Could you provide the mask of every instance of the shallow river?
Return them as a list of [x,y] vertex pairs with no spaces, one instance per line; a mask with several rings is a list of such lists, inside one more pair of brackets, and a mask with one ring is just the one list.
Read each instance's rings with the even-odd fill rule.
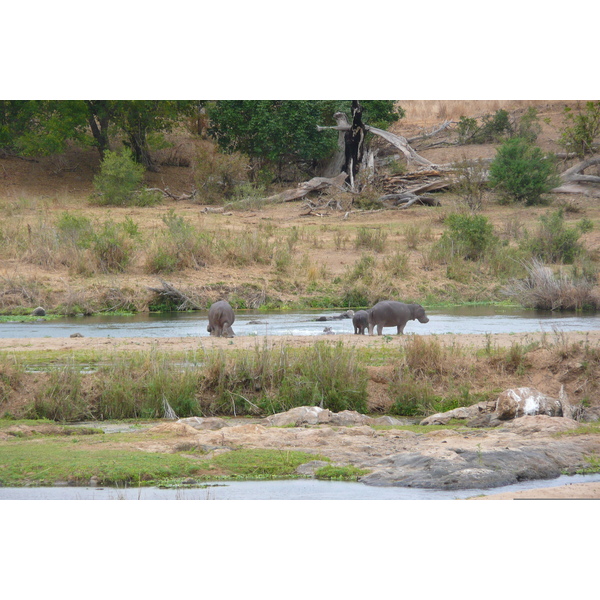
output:
[[0,488],[0,500],[444,500],[461,499],[484,494],[488,495],[536,488],[553,487],[569,484],[600,481],[600,474],[586,475],[562,476],[549,480],[530,481],[486,490],[480,489],[445,491],[395,487],[377,487],[356,483],[323,481],[306,479],[278,481],[250,481],[213,483],[203,488],[185,489],[163,489],[147,487],[141,488],[75,487]]
[[[427,310],[430,322],[425,324],[409,320],[404,333],[435,334],[458,333],[468,334],[544,332],[600,330],[600,315],[594,314],[560,313],[499,307],[478,306]],[[129,317],[105,316],[78,317],[47,321],[0,323],[0,338],[68,337],[75,332],[86,337],[190,337],[207,336],[207,313],[199,311],[183,313],[141,314]],[[322,335],[324,327],[331,327],[334,333],[353,334],[352,319],[316,321],[317,317],[331,317],[341,315],[339,311],[272,312],[268,313],[260,311],[237,311],[233,328],[237,336],[258,335]],[[384,328],[383,334],[396,334],[396,328]]]

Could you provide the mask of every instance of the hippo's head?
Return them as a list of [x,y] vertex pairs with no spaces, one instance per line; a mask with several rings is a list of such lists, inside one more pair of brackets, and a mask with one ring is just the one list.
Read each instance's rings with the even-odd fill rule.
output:
[[414,316],[420,323],[428,323],[429,319],[426,315],[425,311],[421,305],[415,305]]
[[222,337],[232,338],[235,337],[234,331],[233,330],[229,324],[225,323],[223,327],[222,333]]

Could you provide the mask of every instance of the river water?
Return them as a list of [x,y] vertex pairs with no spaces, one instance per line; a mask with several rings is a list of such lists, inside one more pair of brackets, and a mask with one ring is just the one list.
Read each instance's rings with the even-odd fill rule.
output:
[[171,489],[163,489],[150,487],[134,488],[88,487],[48,487],[0,488],[0,500],[445,500],[462,499],[480,495],[489,495],[524,490],[600,481],[600,474],[586,475],[561,476],[556,479],[521,482],[517,484],[490,489],[453,490],[430,490],[413,488],[368,486],[361,483],[326,481],[308,479],[292,480],[227,482],[213,483],[201,488]]
[[[206,311],[180,313],[140,314],[133,316],[100,315],[31,322],[0,323],[0,337],[7,338],[68,337],[74,333],[79,333],[85,337],[208,337]],[[600,315],[593,313],[560,313],[513,308],[482,306],[473,306],[427,310],[430,322],[423,325],[417,321],[409,321],[404,333],[417,333],[422,335],[451,333],[478,334],[513,333],[600,330]],[[317,321],[318,317],[332,318],[342,313],[338,311],[308,311],[290,312],[236,311],[236,319],[233,328],[237,336],[273,336],[280,335],[317,336],[323,334],[324,327],[330,327],[336,334],[353,334],[352,319]],[[396,334],[396,328],[384,328],[383,334]]]

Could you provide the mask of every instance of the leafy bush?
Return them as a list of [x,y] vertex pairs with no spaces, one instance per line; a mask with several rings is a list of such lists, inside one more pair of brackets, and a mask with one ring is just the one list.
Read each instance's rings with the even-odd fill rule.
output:
[[558,185],[559,179],[555,172],[555,163],[553,157],[545,156],[540,148],[532,145],[522,138],[511,138],[503,143],[498,149],[497,155],[490,166],[490,184],[507,197],[530,205],[542,203],[541,196]]
[[514,130],[507,111],[500,109],[493,115],[487,115],[483,117],[481,126],[478,124],[476,119],[463,116],[460,119],[457,128],[460,144],[480,144],[494,142],[513,134]]
[[497,243],[497,239],[493,233],[493,227],[487,218],[480,215],[466,215],[458,213],[452,213],[446,217],[445,223],[448,227],[448,231],[445,231],[439,243],[439,247],[448,251],[452,254],[461,256],[466,259],[472,260],[476,260],[482,257],[487,250]]
[[389,393],[393,403],[390,409],[391,414],[402,416],[417,416],[427,414],[431,409],[437,399],[429,382],[421,380],[417,380],[411,372],[409,368],[405,368],[397,372],[395,376],[389,384]]
[[213,238],[210,234],[198,231],[195,227],[181,216],[175,214],[174,210],[170,209],[168,213],[161,218],[166,227],[152,244],[147,254],[146,267],[151,273],[170,272],[184,268],[198,268],[204,265],[212,259],[214,245]]
[[56,224],[61,244],[70,244],[82,248],[89,248],[94,236],[94,231],[93,226],[89,218],[68,212],[64,212],[59,217]]
[[145,168],[141,165],[135,162],[130,152],[125,151],[121,154],[111,151],[107,151],[101,164],[100,173],[94,177],[94,185],[95,191],[94,198],[96,203],[102,205],[114,205],[119,206],[135,204],[135,193],[141,186]]
[[545,262],[556,263],[572,264],[575,258],[583,252],[583,247],[579,241],[582,231],[581,227],[588,228],[587,222],[581,226],[569,227],[565,225],[563,208],[541,216],[539,229],[536,235],[525,240],[523,244],[534,256]]
[[133,251],[133,237],[128,229],[128,225],[107,220],[102,226],[101,230],[95,234],[91,246],[92,250],[100,269],[104,272],[124,272],[132,259]]
[[521,118],[515,130],[515,137],[519,137],[531,143],[535,142],[541,131],[541,127],[537,113],[537,111],[534,107],[530,107]]
[[593,102],[591,101],[586,103],[585,110],[574,113],[570,107],[566,107],[564,121],[559,142],[568,152],[575,152],[578,156],[583,157],[588,154],[593,154],[596,149],[595,139],[600,135],[600,101]]

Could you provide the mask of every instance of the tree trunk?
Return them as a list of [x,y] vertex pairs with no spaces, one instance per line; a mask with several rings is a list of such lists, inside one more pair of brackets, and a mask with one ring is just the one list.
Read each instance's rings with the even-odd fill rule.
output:
[[126,131],[128,139],[124,142],[132,151],[136,162],[140,163],[149,171],[156,172],[157,170],[153,162],[147,145],[146,134],[145,130],[138,131]]
[[109,139],[108,130],[111,118],[110,111],[105,101],[89,101],[85,101],[88,108],[88,121],[101,158],[103,159],[106,151],[109,149]]
[[342,170],[347,174],[347,181],[353,191],[355,188],[355,179],[358,174],[363,157],[364,151],[365,126],[362,120],[362,108],[359,102],[355,100],[352,103],[352,116],[353,120],[350,130],[345,133],[345,162]]

